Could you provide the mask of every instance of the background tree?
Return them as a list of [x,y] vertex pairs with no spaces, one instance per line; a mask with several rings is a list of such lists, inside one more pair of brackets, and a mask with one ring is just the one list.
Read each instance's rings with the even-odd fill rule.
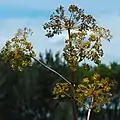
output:
[[[64,99],[54,100],[53,101],[52,89],[56,82],[60,82],[61,80],[62,79],[58,79],[58,77],[47,70],[39,64],[38,63],[34,61],[32,66],[25,69],[24,70],[23,72],[19,72],[18,78],[15,78],[16,74],[15,72],[11,71],[9,66],[7,64],[5,68],[5,66],[4,62],[0,61],[0,69],[2,69],[0,72],[0,119],[3,120],[7,120],[11,119],[18,120],[18,119],[22,120],[22,119],[26,120],[28,115],[28,109],[26,108],[25,116],[21,116],[21,109],[22,107],[27,105],[27,102],[19,102],[19,106],[16,101],[25,101],[26,96],[31,95],[28,98],[30,102],[29,103],[29,109],[32,109],[33,113],[30,112],[29,113],[29,119],[37,118],[38,120],[42,120],[43,118],[46,120],[62,120],[63,117],[66,120],[68,120],[73,119],[72,114],[72,108],[69,101]],[[114,99],[112,100],[110,105],[108,105],[107,109],[103,108],[100,109],[102,110],[98,113],[94,113],[92,112],[91,116],[91,120],[102,120],[100,119],[107,120],[115,120],[113,119],[119,120],[120,116],[119,107],[119,85],[117,89],[117,90],[114,91],[113,96]],[[77,72],[79,80],[78,84],[84,78],[90,76],[91,78],[95,68],[95,73],[97,68],[98,72],[103,78],[102,73],[101,66],[99,71],[99,65],[98,67],[91,67],[90,71],[85,70],[83,66],[79,66]],[[55,69],[68,78],[68,68],[66,64],[65,64],[63,60],[61,66],[61,62],[56,64],[57,65],[59,66],[55,68]],[[86,109],[81,109],[83,108],[79,107],[79,119],[84,120],[86,115]],[[46,63],[45,57],[41,54],[41,56],[39,59],[45,63]],[[15,91],[17,91],[11,86],[15,86],[20,97],[17,96]],[[111,67],[104,65],[108,70],[112,71]],[[114,105],[116,101],[117,105],[117,109],[115,111]],[[118,73],[115,69],[114,73],[117,72],[115,75],[119,76],[119,71]],[[107,72],[104,72],[105,78],[108,75]],[[116,78],[116,77],[117,76],[113,76],[110,71],[110,75],[112,75],[112,78]],[[55,56],[53,56],[54,63],[56,61]],[[119,69],[119,64],[117,64],[116,68]],[[50,117],[45,116],[49,113],[50,113]],[[61,56],[59,56],[60,60],[58,61],[61,61]],[[53,69],[54,68],[51,64],[50,67],[51,65]],[[11,111],[15,111],[13,112],[11,114]],[[27,81],[31,81],[32,82],[27,82]],[[30,86],[34,86],[35,87],[30,87]],[[116,83],[117,81],[116,79],[115,79]],[[34,112],[34,116],[32,116],[33,114]],[[9,77],[9,82],[8,80]],[[118,80],[119,83],[119,78]],[[38,116],[40,115],[41,117]]]
[[[7,63],[6,68],[3,60],[3,63],[1,60],[0,64],[0,68],[3,70],[0,72],[1,77],[0,82],[0,118],[3,120],[7,120],[11,119],[18,120],[16,119],[25,120],[30,119],[45,120],[43,119],[50,120],[56,118],[54,114],[55,114],[55,106],[57,106],[58,102],[59,101],[53,100],[52,89],[53,86],[56,82],[62,80],[57,78],[57,76],[46,69],[35,61],[33,62],[31,67],[29,67],[25,68],[22,72],[17,71],[13,71]],[[67,68],[65,63],[61,61],[59,53],[56,53],[54,57],[51,51],[46,51],[45,56],[44,58],[41,54],[39,59],[41,60],[41,61],[49,66],[53,66],[54,69],[58,70],[61,74],[63,73],[67,75]],[[51,59],[49,59],[49,54],[51,57]],[[62,105],[59,105],[59,109],[60,107]],[[53,60],[52,62],[50,61]],[[57,111],[56,114],[57,116]]]

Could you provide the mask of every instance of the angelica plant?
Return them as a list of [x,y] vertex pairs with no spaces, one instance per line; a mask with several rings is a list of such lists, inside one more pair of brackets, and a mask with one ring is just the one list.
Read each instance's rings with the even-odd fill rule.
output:
[[[104,83],[102,79],[102,83],[99,81],[99,77],[96,78],[96,83],[93,78],[93,83],[89,82],[87,83],[88,87],[83,84],[79,84],[76,89],[75,73],[77,70],[79,63],[83,62],[85,67],[89,69],[89,66],[86,60],[93,61],[94,63],[99,65],[101,61],[100,59],[103,55],[102,42],[102,40],[106,40],[111,41],[109,40],[113,37],[112,36],[109,29],[105,29],[105,28],[98,25],[95,19],[92,15],[89,15],[85,14],[83,9],[79,8],[75,5],[70,5],[66,11],[63,6],[58,7],[52,15],[51,13],[50,20],[42,26],[44,27],[44,28],[46,32],[46,36],[49,38],[50,37],[54,37],[55,35],[59,35],[63,33],[65,31],[67,32],[65,40],[65,45],[63,49],[63,54],[64,58],[67,62],[71,72],[70,71],[71,77],[69,81],[72,83],[70,85],[66,83],[57,83],[53,90],[53,94],[55,94],[57,98],[62,97],[69,97],[72,101],[73,106],[74,120],[77,120],[78,115],[77,114],[77,105],[75,104],[82,103],[79,101],[85,102],[86,98],[91,98],[91,102],[90,107],[88,111],[87,120],[91,119],[90,118],[90,112],[93,107],[96,107],[97,102],[99,103],[105,100],[106,96],[103,96],[104,92],[101,89],[103,88],[100,88],[99,84],[105,84]],[[95,96],[93,101],[93,97],[90,97],[90,93],[94,87],[95,87],[94,91],[95,95],[98,95],[97,97]],[[111,91],[107,90],[108,94],[106,95],[110,95],[109,92]],[[100,76],[96,74],[92,77],[98,76]],[[83,92],[82,90],[84,87],[85,91]],[[109,80],[106,77],[105,81]],[[82,83],[85,83],[85,79],[83,80],[84,82]],[[97,90],[96,88],[97,84],[98,86]],[[102,98],[100,97],[101,95],[102,94]],[[97,99],[100,98],[102,99]],[[94,105],[93,104],[94,101]]]
[[[70,5],[66,11],[63,6],[58,7],[53,14],[50,15],[50,19],[48,22],[43,25],[43,27],[46,32],[46,36],[49,38],[62,34],[65,30],[67,32],[66,37],[64,40],[65,46],[64,44],[63,53],[64,59],[65,59],[69,67],[70,71],[70,79],[68,80],[63,76],[56,71],[46,65],[36,58],[35,52],[34,52],[32,44],[28,41],[28,36],[32,34],[31,30],[27,28],[21,29],[18,30],[18,31],[12,39],[8,40],[4,46],[1,51],[1,56],[2,60],[10,65],[13,70],[17,70],[22,71],[25,67],[33,65],[32,64],[32,60],[30,59],[33,59],[43,66],[59,76],[63,81],[62,83],[58,83],[54,86],[53,90],[53,94],[57,96],[56,97],[58,100],[61,96],[63,98],[67,97],[70,98],[73,108],[73,110],[74,120],[77,120],[78,116],[77,111],[78,113],[78,106],[83,107],[88,107],[88,111],[87,120],[91,119],[90,118],[90,114],[92,109],[95,109],[109,101],[109,99],[106,99],[111,97],[111,89],[113,85],[113,84],[109,78],[102,79],[99,74],[94,74],[92,78],[85,78],[78,86],[76,83],[75,76],[75,72],[76,72],[79,65],[79,63],[83,62],[85,67],[89,68],[87,61],[92,61],[96,64],[100,64],[101,60],[100,58],[103,56],[102,41],[102,40],[106,40],[111,41],[109,40],[113,37],[112,36],[109,29],[105,29],[105,28],[98,25],[95,19],[92,15],[88,15],[84,13],[84,10],[80,8],[75,5]],[[89,100],[89,105],[86,105],[86,100]]]

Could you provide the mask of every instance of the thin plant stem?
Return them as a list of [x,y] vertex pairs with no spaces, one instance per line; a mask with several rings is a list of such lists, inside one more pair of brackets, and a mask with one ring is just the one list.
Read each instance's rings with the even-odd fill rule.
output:
[[92,96],[91,100],[92,98],[91,103],[91,104],[88,110],[87,119],[88,120],[90,120],[90,118],[92,107],[94,99]]
[[[75,82],[75,72],[70,69],[70,74],[72,75],[70,76],[71,77],[70,80],[71,80],[71,83],[72,85],[71,85],[71,91],[70,94],[71,94],[71,101],[73,101],[71,103],[73,108],[73,116],[74,116],[74,120],[77,120],[78,117],[78,109],[77,108],[76,102],[74,98],[74,93],[75,91],[73,86],[74,86],[74,82]],[[69,40],[71,40],[71,32],[70,29],[68,29],[68,37],[69,37]],[[72,42],[70,41],[69,45],[70,44],[70,47],[72,47]],[[70,23],[69,23],[70,24]],[[70,25],[69,26],[70,26]],[[72,51],[71,51],[72,52]],[[72,56],[72,55],[71,55]]]
[[90,120],[91,108],[88,109],[87,120]]
[[39,60],[34,57],[32,57],[33,59],[43,66],[51,71],[57,75],[65,81],[70,85],[71,85],[71,82],[70,82],[64,77],[59,73],[53,69],[49,67]]

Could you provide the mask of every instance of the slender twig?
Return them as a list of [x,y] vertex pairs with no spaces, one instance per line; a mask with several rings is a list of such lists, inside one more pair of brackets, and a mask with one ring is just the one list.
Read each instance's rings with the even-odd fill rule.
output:
[[34,57],[32,57],[32,58],[43,66],[51,71],[57,75],[69,84],[71,85],[71,82],[70,82],[64,77],[59,73],[53,69],[49,67],[39,60]]

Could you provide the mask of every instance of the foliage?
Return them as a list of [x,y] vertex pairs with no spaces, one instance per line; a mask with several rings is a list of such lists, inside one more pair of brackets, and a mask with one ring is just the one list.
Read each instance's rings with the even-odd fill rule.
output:
[[[12,69],[8,70],[9,66],[8,64],[6,68],[4,62],[0,62],[0,69],[3,69],[0,72],[0,119],[3,120],[7,120],[11,119],[16,120],[20,119],[21,120],[28,120],[27,116],[31,117],[29,119],[43,120],[44,119],[49,120],[53,120],[55,115],[54,110],[56,110],[55,105],[56,107],[57,101],[56,103],[54,99],[53,101],[52,89],[53,85],[56,80],[60,81],[59,80],[56,76],[35,61],[32,61],[32,66],[30,67],[24,68],[24,71],[20,72],[11,70]],[[61,59],[60,55],[57,52],[54,57],[52,53],[53,52],[48,51],[45,53],[45,57],[42,56],[38,59],[43,60],[43,64],[44,63],[51,66],[56,69],[62,74],[64,73],[67,77],[66,67]],[[49,59],[49,56],[51,56],[51,59]],[[3,115],[3,119],[1,117]],[[49,118],[48,116],[49,113]]]
[[[55,83],[61,81],[61,79],[57,79],[57,77],[53,74],[44,68],[36,62],[33,63],[32,67],[30,67],[19,73],[18,77],[16,79],[16,72],[11,71],[13,72],[12,73],[6,68],[2,62],[0,62],[0,70],[1,68],[0,75],[0,119],[3,120],[7,120],[11,119],[18,120],[18,119],[23,120],[28,120],[27,116],[29,113],[30,117],[29,119],[33,119],[34,118],[38,120],[43,120],[43,118],[47,120],[63,120],[62,118],[64,117],[64,120],[70,120],[69,119],[73,120],[73,117],[71,117],[72,112],[72,108],[71,104],[68,100],[68,98],[66,95],[67,99],[63,98],[58,100],[58,99],[52,100],[53,97],[51,93],[52,88]],[[114,91],[111,103],[108,105],[106,105],[106,109],[102,108],[102,110],[98,113],[92,113],[91,119],[94,120],[98,119],[99,120],[115,120],[115,118],[119,120],[120,113],[119,112],[118,107],[119,109],[119,95],[120,87],[116,86],[115,88],[117,89],[116,94]],[[111,78],[118,82],[119,85],[120,81],[119,82],[120,75],[120,64],[112,64],[112,63],[108,66],[104,64],[102,65],[106,66],[106,70],[104,71],[104,66],[102,70],[101,71],[101,66],[97,66],[90,69],[89,73],[97,72],[99,71],[100,76],[103,77],[106,76]],[[47,55],[52,53],[48,51],[47,51],[44,56],[42,55],[39,59],[53,68],[58,71],[65,76],[68,77],[68,68],[62,60],[60,56],[56,58],[57,57],[51,55],[53,59],[48,59]],[[83,66],[79,66],[79,68],[78,75],[83,74],[77,79],[82,79],[86,77],[92,78],[90,73],[89,75],[84,71]],[[82,119],[85,119],[86,114],[86,111],[80,107],[79,113],[80,115],[78,116]],[[116,105],[117,109],[113,108],[114,109],[110,109],[115,105]],[[50,115],[49,119],[47,116],[48,112]],[[29,105],[29,108],[25,107]],[[1,118],[1,115],[5,117]],[[15,90],[13,86],[15,86]],[[40,118],[37,116],[41,116]],[[50,61],[53,60],[53,62]],[[24,116],[21,115],[24,114]],[[118,97],[113,97],[116,96]],[[22,109],[25,108],[24,110]],[[33,115],[34,112],[34,117]],[[103,75],[104,72],[104,76]]]

